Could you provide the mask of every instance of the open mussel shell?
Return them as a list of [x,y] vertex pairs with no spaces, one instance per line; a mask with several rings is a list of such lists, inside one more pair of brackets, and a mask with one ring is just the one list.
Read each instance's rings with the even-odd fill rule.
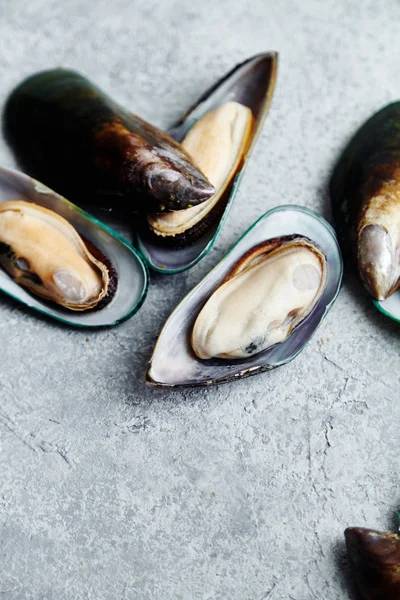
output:
[[168,132],[174,139],[181,142],[196,122],[208,113],[225,103],[234,101],[247,107],[251,110],[254,119],[254,123],[246,150],[238,168],[222,199],[223,207],[217,218],[208,224],[205,232],[195,243],[175,248],[164,244],[162,239],[157,241],[144,230],[137,234],[137,245],[148,264],[151,268],[161,273],[172,274],[189,269],[206,255],[213,246],[227,217],[238,188],[244,169],[259,135],[270,105],[274,91],[277,69],[278,54],[274,52],[270,52],[253,57],[238,65],[202,95],[198,101]]
[[[244,234],[215,268],[186,296],[169,317],[159,337],[153,353],[147,375],[147,382],[155,386],[193,386],[217,384],[269,370],[289,362],[295,358],[307,343],[333,304],[339,291],[343,270],[340,250],[333,229],[320,215],[306,208],[295,206],[282,206],[266,213]],[[225,360],[218,359],[202,360],[196,356],[191,347],[190,339],[194,323],[202,307],[213,292],[231,270],[249,250],[266,241],[274,238],[294,235],[307,238],[312,241],[325,257],[327,264],[327,278],[323,293],[311,313],[297,326],[286,340],[248,358]]]
[[21,303],[47,316],[72,326],[83,327],[98,327],[115,325],[131,317],[140,307],[144,300],[148,286],[148,272],[143,260],[129,244],[114,231],[87,213],[37,181],[22,173],[11,169],[0,168],[0,203],[16,200],[22,200],[53,211],[68,221],[85,241],[89,243],[95,252],[104,257],[116,277],[117,284],[115,293],[110,302],[101,308],[82,312],[71,311],[31,293],[12,279],[4,270],[0,268],[0,290]]
[[399,256],[400,238],[400,102],[396,102],[383,108],[362,125],[343,152],[334,170],[330,184],[332,204],[338,235],[343,251],[355,268],[364,285],[374,299],[374,303],[378,310],[395,321],[400,322],[400,260]]
[[360,527],[349,527],[344,532],[349,560],[353,576],[362,600],[399,600],[400,596],[400,538],[397,534],[393,534]]

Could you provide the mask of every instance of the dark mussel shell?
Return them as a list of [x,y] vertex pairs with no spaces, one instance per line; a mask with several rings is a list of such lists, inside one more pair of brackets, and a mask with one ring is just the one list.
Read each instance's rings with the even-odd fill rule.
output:
[[400,284],[400,268],[398,248],[399,241],[400,207],[400,101],[387,106],[370,118],[359,130],[347,146],[335,168],[330,183],[330,189],[333,211],[342,248],[349,256],[357,268],[364,285],[375,299],[376,307],[396,320],[400,320],[400,299],[398,294],[393,294]]
[[167,134],[125,110],[84,77],[73,71],[58,69],[35,74],[21,83],[9,96],[4,110],[3,121],[5,135],[20,164],[25,171],[81,205],[95,204],[101,207],[121,210],[125,213],[151,211],[178,210],[203,202],[213,194],[214,189],[204,176],[193,164],[188,154]]
[[355,581],[361,596],[362,600],[400,600],[400,539],[398,535],[357,527],[350,527],[344,532],[349,559]]

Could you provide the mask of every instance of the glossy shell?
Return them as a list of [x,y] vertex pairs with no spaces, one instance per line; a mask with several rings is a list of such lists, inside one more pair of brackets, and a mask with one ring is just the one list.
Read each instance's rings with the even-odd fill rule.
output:
[[177,210],[203,202],[213,194],[214,189],[196,167],[184,149],[164,132],[125,110],[84,77],[73,71],[59,69],[36,74],[21,83],[10,95],[5,106],[3,118],[5,135],[24,171],[44,182],[80,205],[92,204],[120,211],[125,215],[131,215],[133,211],[144,212],[152,210]]
[[[308,209],[294,206],[282,206],[266,213],[244,234],[223,259],[180,303],[166,322],[155,347],[147,375],[147,382],[155,386],[192,386],[217,384],[262,372],[290,362],[305,346],[331,307],[338,294],[342,277],[342,259],[335,235],[329,224],[318,214]],[[190,346],[190,336],[194,322],[202,306],[215,288],[238,261],[249,249],[273,237],[296,235],[308,237],[319,247],[327,259],[328,269],[326,287],[317,305],[304,321],[296,328],[287,340],[249,358],[229,361],[218,359],[206,361],[197,358]]]
[[4,270],[0,268],[0,290],[21,303],[47,316],[72,326],[83,327],[97,327],[114,325],[132,316],[140,307],[146,295],[148,284],[148,275],[146,267],[137,252],[115,232],[85,212],[37,181],[15,170],[0,168],[0,203],[13,200],[22,200],[33,203],[53,211],[68,221],[85,240],[96,248],[107,260],[115,271],[119,283],[115,294],[110,303],[97,311],[81,312],[70,311],[33,295],[14,281]]
[[345,530],[345,539],[350,563],[355,581],[362,600],[399,600],[400,596],[400,539],[398,535],[359,527],[352,527]]
[[[400,323],[400,291],[392,292],[398,284],[400,275],[400,262],[397,248],[400,242],[400,133],[400,101],[387,106],[373,116],[361,127],[345,149],[333,172],[330,184],[332,205],[339,238],[344,252],[350,258],[365,286],[375,298],[374,303],[380,311]],[[388,240],[391,240],[392,250],[388,249]]]
[[159,272],[169,274],[177,273],[189,269],[206,255],[212,247],[227,217],[238,188],[239,183],[250,155],[259,136],[271,102],[275,85],[278,55],[273,52],[258,55],[247,60],[233,69],[204,94],[198,101],[168,132],[176,141],[182,141],[193,125],[205,114],[228,101],[233,101],[243,104],[251,109],[254,119],[254,125],[248,146],[242,162],[226,192],[225,207],[222,214],[217,219],[212,221],[203,236],[196,242],[188,247],[178,248],[165,247],[161,242],[148,237],[144,232],[137,234],[137,246],[150,267]]
[[325,257],[316,244],[304,236],[293,235],[277,237],[257,245],[247,251],[229,271],[207,300],[197,316],[191,335],[191,346],[197,356],[202,359],[221,358],[229,360],[239,358],[248,358],[286,340],[315,307],[323,293],[327,279],[327,263]]

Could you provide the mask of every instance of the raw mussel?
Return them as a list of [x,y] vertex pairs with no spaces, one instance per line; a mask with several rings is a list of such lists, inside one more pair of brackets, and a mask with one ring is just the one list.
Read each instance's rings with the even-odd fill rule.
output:
[[125,110],[80,74],[69,70],[57,69],[36,74],[21,83],[10,95],[5,106],[3,118],[5,136],[25,171],[80,204],[115,209],[129,215],[136,211],[142,212],[186,209],[205,201],[214,193],[214,189],[181,146],[167,134]]
[[207,91],[176,125],[169,130],[170,135],[180,142],[217,190],[209,200],[193,208],[165,213],[151,213],[145,218],[138,235],[138,246],[150,267],[163,273],[174,273],[188,269],[201,259],[212,247],[227,216],[248,159],[260,132],[272,98],[275,84],[277,65],[277,54],[272,52],[255,56],[238,65]]
[[178,386],[211,385],[254,374],[289,362],[302,350],[332,305],[338,293],[342,275],[342,259],[334,232],[324,219],[309,209],[293,206],[282,206],[265,214],[249,229],[223,259],[182,301],[168,319],[159,337],[151,359],[147,377],[149,383],[158,386]]
[[360,527],[352,527],[345,530],[345,539],[350,563],[355,582],[363,600],[400,600],[400,538],[398,534],[393,534]]
[[53,211],[23,200],[15,200],[0,203],[0,264],[12,277],[16,282],[41,297],[71,310],[83,311],[96,308],[111,300],[116,290],[117,283],[115,274],[111,268],[92,254],[87,245],[68,221]]
[[199,119],[190,130],[182,141],[182,145],[216,188],[216,193],[207,201],[197,206],[183,210],[164,213],[156,213],[147,215],[147,220],[150,231],[162,238],[160,242],[172,242],[172,246],[187,246],[198,240],[217,217],[221,215],[226,204],[223,200],[226,190],[230,185],[242,161],[250,140],[254,120],[252,112],[249,108],[236,102],[229,101],[212,110]]
[[210,296],[201,310],[194,324],[191,336],[191,346],[197,356],[202,359],[219,358],[245,358],[264,350],[287,339],[295,327],[304,320],[313,309],[323,294],[327,279],[327,265],[325,256],[313,242],[304,236],[294,235],[273,238],[255,246],[245,253],[233,266]]
[[330,186],[333,208],[339,236],[344,251],[350,253],[359,275],[365,286],[375,300],[375,305],[384,313],[396,320],[400,321],[400,294],[396,292],[400,285],[400,101],[387,106],[370,118],[358,131],[345,150],[334,171]]
[[0,290],[35,310],[71,325],[87,327],[113,325],[133,315],[139,308],[145,296],[148,284],[147,270],[142,260],[132,247],[109,228],[39,182],[17,171],[0,168],[0,268]]

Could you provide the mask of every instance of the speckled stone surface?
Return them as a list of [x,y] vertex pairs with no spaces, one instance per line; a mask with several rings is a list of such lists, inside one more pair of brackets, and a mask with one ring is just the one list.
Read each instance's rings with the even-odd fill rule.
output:
[[[400,97],[399,29],[400,9],[397,0],[350,2],[346,0],[251,0],[203,0],[196,4],[182,0],[121,0],[89,2],[45,0],[0,0],[0,102],[21,78],[37,70],[57,65],[79,68],[140,115],[164,127],[175,119],[218,77],[242,59],[267,48],[280,51],[279,81],[271,110],[228,221],[212,253],[189,272],[171,277],[153,276],[147,300],[136,317],[114,329],[89,333],[60,327],[0,296],[0,597],[5,600],[313,600],[343,600],[349,597],[341,532],[349,524],[391,529],[399,502],[399,328],[376,311],[358,283],[348,273],[337,303],[307,348],[294,362],[273,372],[212,389],[156,392],[144,386],[145,368],[159,329],[177,302],[213,267],[237,238],[262,212],[281,203],[300,203],[331,217],[326,183],[340,148],[361,122],[386,103]],[[1,141],[0,163],[14,166],[12,155]]]

